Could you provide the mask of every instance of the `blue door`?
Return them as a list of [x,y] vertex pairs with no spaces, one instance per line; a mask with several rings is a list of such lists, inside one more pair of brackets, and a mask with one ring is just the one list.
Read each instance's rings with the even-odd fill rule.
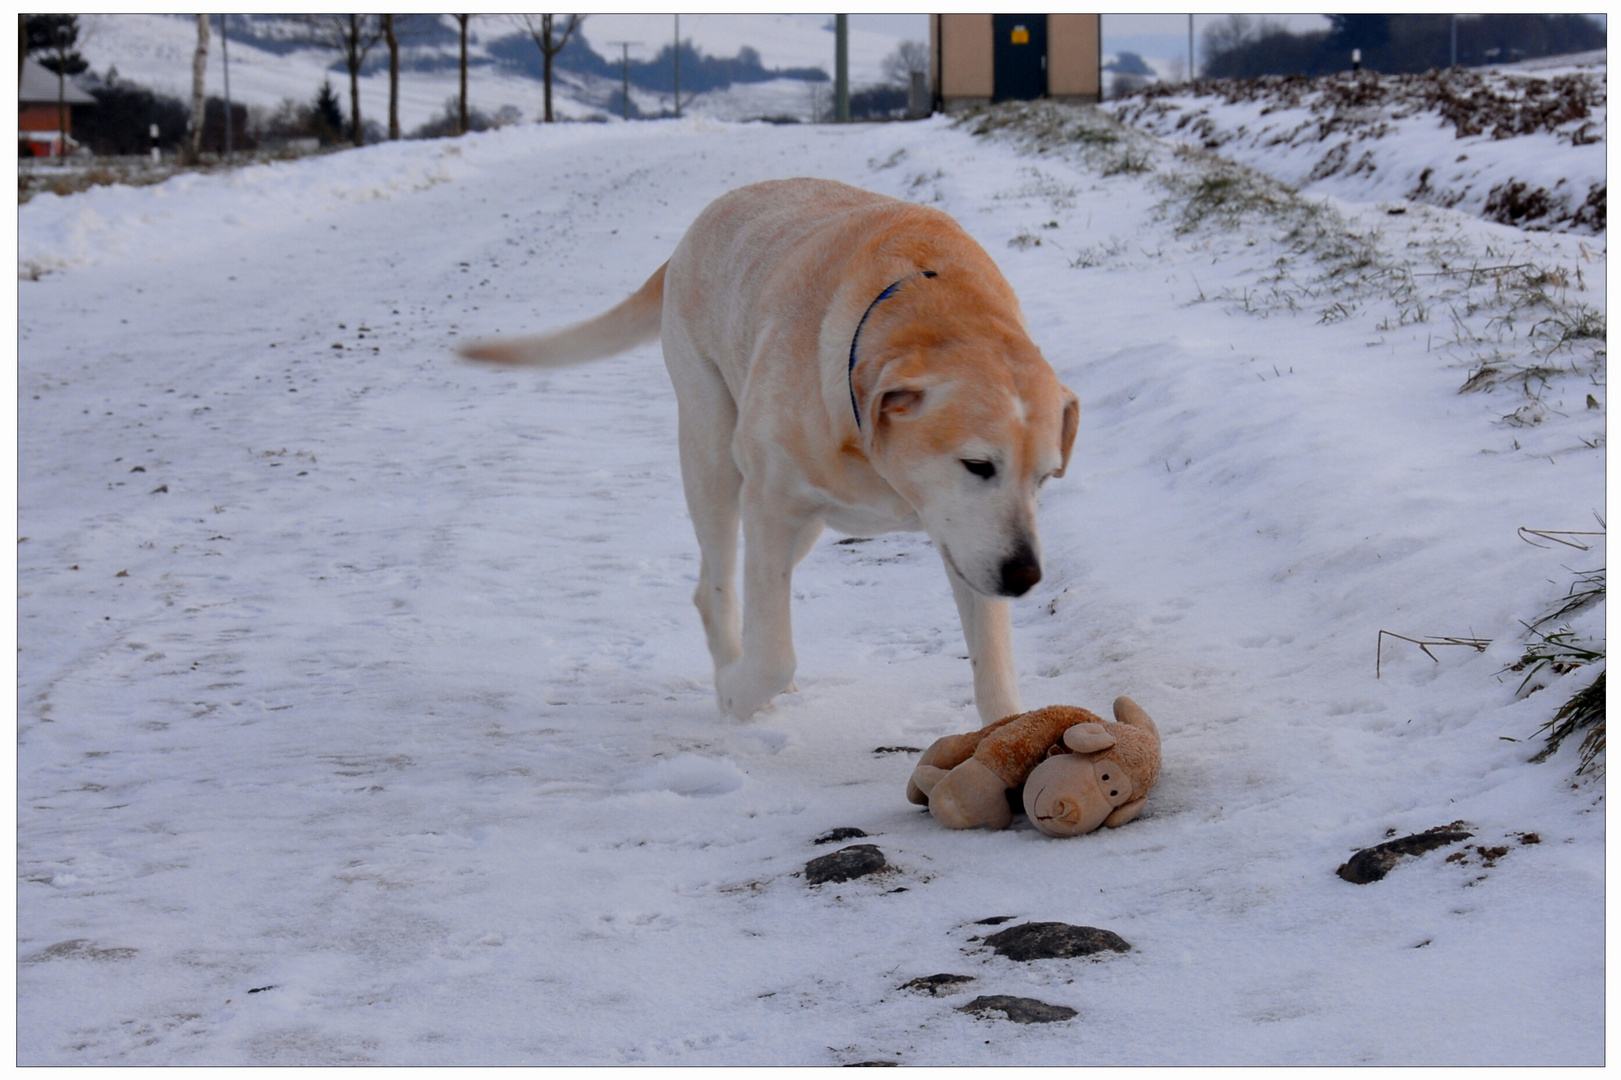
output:
[[993,101],[1032,100],[1045,97],[1047,93],[1047,15],[993,15]]

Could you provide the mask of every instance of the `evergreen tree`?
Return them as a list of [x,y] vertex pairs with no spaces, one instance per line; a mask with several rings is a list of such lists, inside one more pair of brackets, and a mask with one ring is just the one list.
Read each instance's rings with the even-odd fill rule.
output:
[[24,25],[28,52],[39,52],[41,65],[58,75],[58,130],[61,134],[62,153],[67,152],[68,108],[65,99],[66,77],[83,73],[88,67],[88,63],[76,50],[79,34],[77,14],[39,14],[28,16]]
[[340,137],[344,129],[344,122],[340,103],[329,81],[325,80],[320,88],[315,99],[311,121],[312,132],[325,143],[334,142]]

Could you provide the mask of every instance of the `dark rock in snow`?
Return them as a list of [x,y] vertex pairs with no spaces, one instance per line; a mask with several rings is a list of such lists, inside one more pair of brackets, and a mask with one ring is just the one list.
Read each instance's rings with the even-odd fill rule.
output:
[[1001,924],[1012,920],[1016,916],[996,916],[990,917],[976,921],[975,925],[983,925],[992,926]]
[[945,973],[938,973],[930,976],[915,978],[902,985],[899,989],[916,991],[935,996],[947,995],[958,992],[960,984],[974,981],[975,977]]
[[1077,1010],[1065,1006],[1049,1004],[1035,999],[1001,995],[980,996],[957,1010],[981,1014],[994,1011],[1003,1013],[1008,1020],[1018,1023],[1048,1023],[1068,1020],[1077,1016]]
[[1355,884],[1367,884],[1382,879],[1402,857],[1420,855],[1431,850],[1471,838],[1472,833],[1461,828],[1463,822],[1455,822],[1451,825],[1435,827],[1424,832],[1387,841],[1359,851],[1337,869],[1338,877]]
[[1125,952],[1131,949],[1130,944],[1112,932],[1092,927],[1078,926],[1057,922],[1023,923],[987,937],[983,940],[999,954],[1016,961],[1087,956],[1106,951]]
[[850,839],[867,837],[868,835],[864,830],[854,827],[838,827],[816,838],[813,843],[819,845],[834,842],[838,842]]
[[848,847],[837,852],[810,860],[805,866],[805,876],[808,884],[814,885],[831,882],[842,882],[867,875],[882,869],[887,865],[884,855],[876,845],[867,844]]

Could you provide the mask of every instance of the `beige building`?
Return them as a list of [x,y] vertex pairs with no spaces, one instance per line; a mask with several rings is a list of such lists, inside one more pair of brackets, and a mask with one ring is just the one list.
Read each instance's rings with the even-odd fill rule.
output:
[[930,85],[935,108],[946,111],[999,101],[1044,99],[1077,102],[1097,102],[1101,95],[1101,15],[1092,14],[1012,15],[974,14],[936,14],[930,16]]

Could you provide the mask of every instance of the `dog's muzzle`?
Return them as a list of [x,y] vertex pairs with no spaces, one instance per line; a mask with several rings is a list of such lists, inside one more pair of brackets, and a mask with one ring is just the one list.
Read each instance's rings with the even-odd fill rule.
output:
[[1042,573],[1041,568],[1032,548],[1022,547],[1002,563],[1000,574],[1000,595],[1012,597],[1022,596],[1041,580]]

